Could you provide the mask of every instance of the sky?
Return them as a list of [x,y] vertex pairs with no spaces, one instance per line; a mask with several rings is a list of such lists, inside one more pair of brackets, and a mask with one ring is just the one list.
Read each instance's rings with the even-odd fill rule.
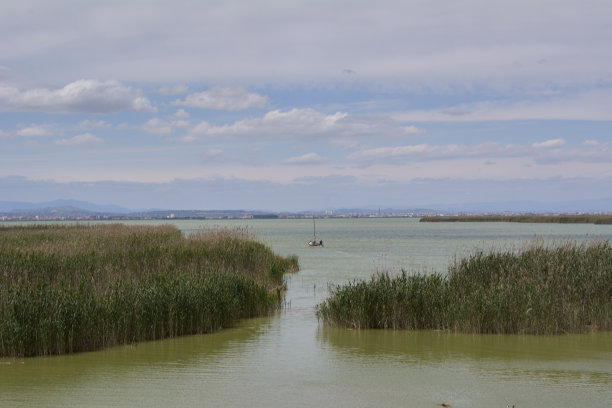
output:
[[598,202],[593,210],[612,211],[612,4],[609,0],[486,0],[325,1],[313,0],[133,1],[0,0],[0,201],[37,202],[72,199],[134,208],[302,211],[353,207],[384,208],[448,208],[484,204],[526,202],[554,209],[556,203]]

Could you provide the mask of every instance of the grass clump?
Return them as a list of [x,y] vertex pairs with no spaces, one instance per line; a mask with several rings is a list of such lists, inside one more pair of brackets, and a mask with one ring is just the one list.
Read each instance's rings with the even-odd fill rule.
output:
[[428,216],[420,218],[420,222],[506,222],[529,223],[549,223],[572,224],[580,223],[581,224],[612,224],[612,215],[596,214],[583,214],[581,215],[485,215],[463,216]]
[[333,287],[329,298],[317,306],[317,316],[329,324],[345,327],[362,328],[435,329],[477,333],[519,334],[553,334],[612,329],[612,248],[608,241],[596,240],[589,243],[560,242],[548,245],[535,241],[520,249],[485,253],[480,251],[451,264],[446,275],[403,274],[393,278],[386,273],[379,274],[368,281],[356,281]]
[[0,227],[0,356],[28,356],[70,353],[140,341],[215,331],[232,325],[237,319],[265,314],[280,306],[284,272],[297,270],[297,257],[282,258],[241,230],[205,230],[186,236],[173,226],[130,226],[117,225],[100,225]]

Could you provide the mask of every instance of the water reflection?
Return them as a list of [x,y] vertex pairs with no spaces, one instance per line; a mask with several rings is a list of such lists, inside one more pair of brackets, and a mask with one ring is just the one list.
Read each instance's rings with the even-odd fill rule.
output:
[[508,379],[575,386],[585,386],[602,391],[612,389],[612,333],[608,332],[554,336],[490,335],[463,334],[433,331],[348,330],[319,325],[317,331],[317,340],[321,348],[331,349],[340,358],[348,360],[367,361],[373,364],[425,366],[436,368],[462,366],[467,370],[478,371],[484,376],[492,375]]
[[[187,336],[166,340],[146,342],[98,351],[69,355],[19,359],[0,358],[0,404],[15,407],[43,406],[47,407],[88,406],[122,406],[126,401],[149,400],[152,393],[173,390],[177,387],[200,388],[208,382],[213,383],[227,382],[229,378],[223,378],[225,372],[239,371],[242,364],[249,360],[248,355],[257,348],[262,334],[268,334],[275,329],[271,327],[274,317],[245,320],[234,328],[211,334]],[[170,394],[157,396],[163,400]],[[141,392],[147,392],[146,398],[142,397]],[[157,390],[151,384],[160,384]],[[181,381],[189,377],[191,381]]]

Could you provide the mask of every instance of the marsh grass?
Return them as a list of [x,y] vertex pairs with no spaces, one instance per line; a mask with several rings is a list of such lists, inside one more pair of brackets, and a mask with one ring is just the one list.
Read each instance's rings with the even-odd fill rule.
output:
[[281,305],[284,273],[297,270],[297,257],[279,257],[243,230],[205,230],[186,236],[173,226],[129,226],[117,225],[41,225],[22,227],[0,227],[0,356],[26,356],[69,353],[140,341],[215,331],[232,325],[237,319],[265,314]]
[[556,216],[550,215],[524,215],[502,216],[489,215],[471,216],[428,216],[420,218],[420,222],[507,222],[530,223],[554,223],[571,224],[575,223],[596,224],[612,224],[612,215],[584,214],[582,215],[560,215]]
[[541,241],[534,241],[517,249],[486,252],[480,251],[450,264],[447,274],[409,274],[404,271],[398,277],[391,277],[386,273],[381,273],[367,281],[356,281],[330,288],[330,298],[317,306],[317,317],[332,325],[356,328],[435,329],[479,333],[555,334],[612,329],[612,249],[608,241],[596,240],[587,243],[562,242],[547,244]]

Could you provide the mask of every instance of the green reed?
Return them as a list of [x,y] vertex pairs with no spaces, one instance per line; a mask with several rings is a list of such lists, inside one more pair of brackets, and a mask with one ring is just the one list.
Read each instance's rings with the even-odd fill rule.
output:
[[317,306],[317,316],[329,324],[345,327],[362,328],[435,329],[479,333],[555,334],[593,330],[612,330],[612,248],[608,241],[595,240],[588,243],[579,244],[568,242],[546,244],[540,241],[534,241],[518,249],[486,252],[480,251],[452,263],[446,275],[407,274],[404,270],[401,275],[393,278],[386,273],[379,274],[368,281],[356,281],[330,288],[330,298]]
[[572,224],[576,223],[597,224],[612,224],[612,215],[586,214],[581,215],[522,215],[504,216],[486,215],[464,216],[428,216],[420,218],[420,222],[507,222],[530,223],[553,223]]
[[186,236],[173,226],[129,226],[117,225],[99,225],[0,227],[0,356],[26,356],[69,353],[140,341],[214,331],[232,325],[237,319],[265,314],[280,306],[284,272],[297,270],[297,257],[278,257],[269,248],[253,239],[245,230],[202,231]]

